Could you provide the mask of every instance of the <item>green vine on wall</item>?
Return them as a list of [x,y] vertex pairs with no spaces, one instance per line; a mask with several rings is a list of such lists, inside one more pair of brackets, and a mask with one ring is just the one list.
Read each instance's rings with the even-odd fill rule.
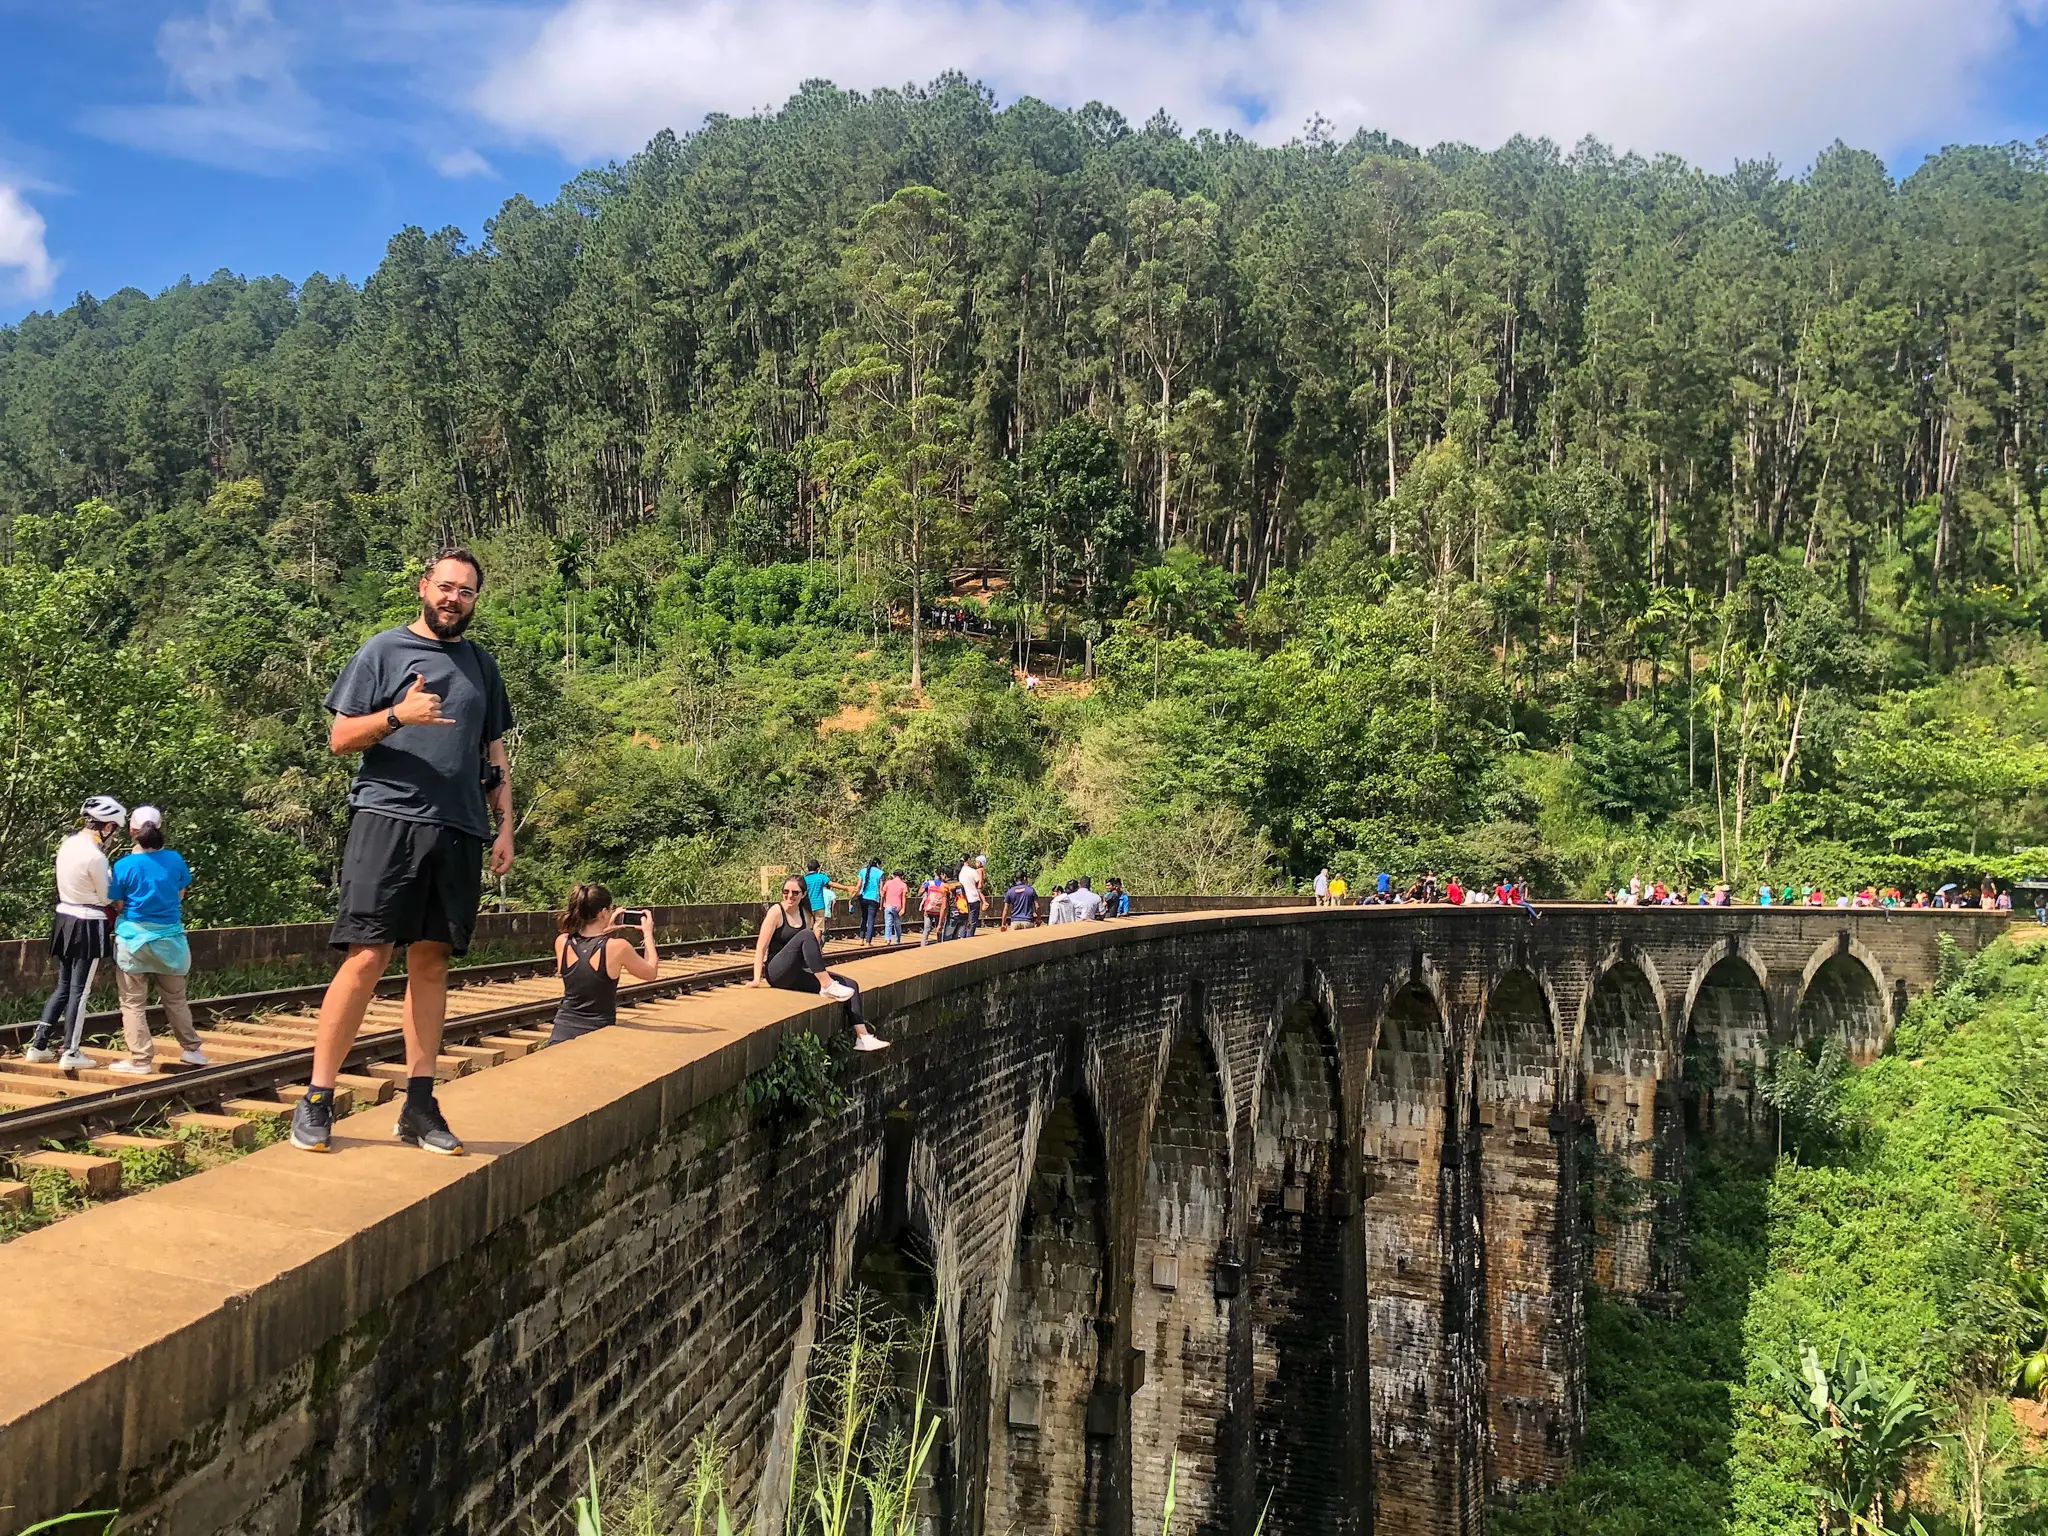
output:
[[792,1030],[783,1034],[771,1065],[749,1076],[744,1085],[744,1098],[749,1109],[765,1115],[772,1122],[786,1123],[835,1116],[849,1100],[838,1080],[847,1056],[843,1044],[829,1045],[822,1037],[804,1030]]

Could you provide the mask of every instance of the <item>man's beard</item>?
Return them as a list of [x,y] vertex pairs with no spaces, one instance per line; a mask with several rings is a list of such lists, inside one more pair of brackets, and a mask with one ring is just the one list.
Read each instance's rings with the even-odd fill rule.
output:
[[459,638],[474,619],[474,609],[460,613],[452,618],[446,617],[436,607],[423,607],[423,619],[437,638],[446,641]]

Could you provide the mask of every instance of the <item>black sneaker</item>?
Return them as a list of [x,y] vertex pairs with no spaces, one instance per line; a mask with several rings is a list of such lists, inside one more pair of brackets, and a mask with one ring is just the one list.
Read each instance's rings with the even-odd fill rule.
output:
[[327,1096],[317,1102],[309,1095],[299,1099],[294,1109],[291,1130],[291,1144],[301,1150],[324,1153],[330,1150],[332,1118],[332,1098]]
[[417,1110],[408,1105],[400,1110],[393,1135],[400,1141],[442,1155],[464,1155],[464,1145],[450,1130],[435,1101],[430,1098],[425,1108]]

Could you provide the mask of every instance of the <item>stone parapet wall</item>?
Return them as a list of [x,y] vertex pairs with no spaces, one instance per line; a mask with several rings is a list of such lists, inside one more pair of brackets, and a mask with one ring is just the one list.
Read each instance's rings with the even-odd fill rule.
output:
[[849,964],[892,1051],[852,1060],[845,1111],[792,1130],[747,1111],[738,1090],[791,1029],[837,1030],[838,1008],[796,995],[738,989],[652,1004],[615,1028],[443,1087],[441,1100],[474,1155],[435,1160],[390,1142],[390,1106],[347,1119],[327,1159],[277,1148],[87,1213],[2,1247],[0,1344],[0,1531],[77,1508],[122,1507],[129,1529],[168,1533],[519,1533],[554,1516],[580,1476],[585,1448],[677,1447],[708,1424],[730,1444],[739,1495],[773,1527],[796,1391],[822,1316],[857,1278],[874,1285],[926,1263],[937,1294],[947,1437],[944,1528],[996,1536],[1047,1510],[1069,1531],[1132,1531],[1158,1520],[1160,1447],[1182,1451],[1202,1531],[1247,1531],[1270,1492],[1276,1528],[1460,1536],[1483,1528],[1485,1495],[1558,1476],[1583,1432],[1583,1342],[1567,1236],[1578,1229],[1571,1147],[1585,1118],[1582,1024],[1622,963],[1652,975],[1644,1029],[1673,1042],[1719,961],[1754,965],[1772,1033],[1792,1037],[1812,979],[1833,956],[1861,955],[1870,994],[1834,987],[1825,1018],[1883,1010],[1931,983],[1940,931],[1974,951],[2003,925],[1973,914],[1705,913],[1553,907],[1540,925],[1499,909],[1386,908],[1166,914],[879,954]]
[[[196,983],[202,986],[205,973],[228,967],[316,960],[330,956],[328,922],[194,929],[189,932]],[[741,935],[751,932],[764,908],[759,902],[659,906],[654,908],[660,938],[673,942]],[[480,913],[473,942],[477,948],[513,948],[544,955],[557,930],[553,912]],[[39,993],[55,983],[44,936],[0,940],[0,997]],[[1134,910],[1153,913],[1304,904],[1300,897],[1135,896]]]

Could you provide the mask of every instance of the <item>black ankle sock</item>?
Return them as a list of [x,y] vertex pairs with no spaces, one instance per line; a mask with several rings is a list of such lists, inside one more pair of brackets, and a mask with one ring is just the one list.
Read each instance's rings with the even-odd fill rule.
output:
[[410,1110],[424,1110],[432,1107],[436,1080],[432,1075],[416,1077],[408,1077],[406,1085],[406,1108]]
[[311,1086],[306,1096],[306,1101],[310,1104],[317,1106],[331,1106],[334,1095],[334,1087]]

